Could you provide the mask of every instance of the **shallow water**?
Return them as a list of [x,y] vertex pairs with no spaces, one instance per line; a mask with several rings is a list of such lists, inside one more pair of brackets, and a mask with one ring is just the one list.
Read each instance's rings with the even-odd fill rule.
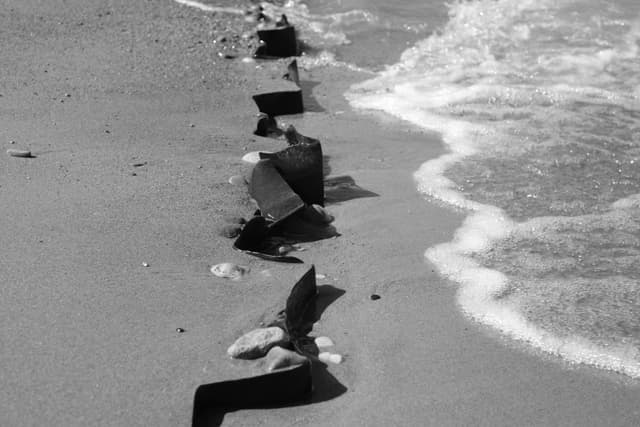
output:
[[381,110],[424,128],[440,132],[451,152],[425,163],[415,174],[417,186],[425,195],[469,212],[452,241],[426,250],[426,257],[459,286],[459,307],[473,319],[495,327],[508,335],[575,362],[582,362],[640,377],[640,114],[640,2],[629,0],[474,0],[449,4],[404,0],[397,3],[357,0],[320,0],[309,9],[296,2],[289,3],[290,13],[303,10],[301,36],[326,53],[310,52],[311,57],[325,56],[325,63],[363,67],[376,73],[375,78],[353,86],[346,95],[355,108]]

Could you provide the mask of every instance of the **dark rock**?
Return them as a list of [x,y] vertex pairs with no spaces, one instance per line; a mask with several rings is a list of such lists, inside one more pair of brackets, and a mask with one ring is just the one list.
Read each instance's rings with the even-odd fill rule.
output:
[[370,299],[376,301],[374,300],[378,300],[382,297],[380,295],[376,294],[372,294],[370,297]]
[[275,116],[291,114],[300,114],[304,111],[302,94],[302,90],[294,83],[290,81],[282,79],[283,80],[274,80],[269,82],[263,92],[253,96],[253,99],[257,106],[260,112],[264,113],[271,116]]
[[287,127],[284,133],[287,141],[289,145],[308,144],[319,143],[319,140],[300,134],[293,125]]

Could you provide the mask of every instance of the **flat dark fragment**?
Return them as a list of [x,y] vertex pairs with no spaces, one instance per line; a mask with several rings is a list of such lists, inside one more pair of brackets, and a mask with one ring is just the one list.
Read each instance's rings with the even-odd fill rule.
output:
[[201,385],[195,390],[192,419],[192,427],[205,427],[221,425],[226,412],[240,409],[264,407],[302,402],[310,398],[313,388],[311,362],[278,370],[270,373],[253,377]]
[[284,19],[277,23],[275,28],[259,30],[257,32],[259,40],[263,43],[257,48],[254,54],[255,58],[282,58],[298,56],[299,52],[299,47],[294,26],[290,25],[283,14]]
[[293,145],[283,150],[273,153],[260,153],[260,157],[264,159],[269,159],[286,182],[297,195],[299,195],[303,202],[309,205],[314,204],[324,206],[324,191],[323,158],[321,144],[316,140],[316,142]]
[[270,160],[260,160],[254,167],[252,172],[251,181],[249,185],[249,193],[257,202],[263,217],[275,223],[281,221],[304,207],[304,202],[299,195],[295,193],[276,167],[275,163]]
[[302,91],[299,87],[292,88],[294,84],[283,80],[283,82],[289,83],[288,89],[278,90],[254,95],[253,99],[257,106],[260,112],[271,116],[275,116],[295,114],[300,114],[304,112]]

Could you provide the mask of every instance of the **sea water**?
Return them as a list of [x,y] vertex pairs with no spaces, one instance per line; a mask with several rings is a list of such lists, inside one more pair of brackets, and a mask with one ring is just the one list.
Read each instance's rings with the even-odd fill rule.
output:
[[[468,214],[452,241],[426,249],[425,257],[458,286],[458,304],[466,315],[511,337],[567,359],[640,377],[640,2],[636,0],[473,0],[448,2],[405,0],[391,3],[378,0],[317,0],[312,7],[292,0],[272,13],[286,12],[301,25],[301,34],[316,51],[309,56],[369,70],[375,77],[353,86],[345,95],[355,109],[383,111],[420,127],[439,132],[449,151],[439,158],[426,161],[414,175],[418,190],[428,197]],[[348,55],[351,48],[367,54]]]

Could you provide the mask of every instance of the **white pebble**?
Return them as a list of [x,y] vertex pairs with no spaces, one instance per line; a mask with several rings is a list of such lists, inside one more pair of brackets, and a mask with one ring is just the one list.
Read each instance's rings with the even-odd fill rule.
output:
[[320,273],[316,274],[316,278],[317,280],[321,280],[326,279],[326,275],[322,274],[318,274]]
[[248,163],[255,164],[260,160],[259,152],[257,151],[253,151],[255,152],[250,152],[246,154],[242,157],[242,160]]
[[255,63],[255,60],[253,58],[249,57],[244,57],[242,60],[243,63]]
[[322,352],[318,355],[318,359],[323,362],[326,363],[340,364],[342,361],[342,357],[341,355],[328,352]]
[[334,344],[330,338],[322,336],[323,337],[316,337],[314,341],[317,347],[329,347],[334,345]]
[[143,262],[142,265],[144,267],[149,267],[149,263],[145,262]]

